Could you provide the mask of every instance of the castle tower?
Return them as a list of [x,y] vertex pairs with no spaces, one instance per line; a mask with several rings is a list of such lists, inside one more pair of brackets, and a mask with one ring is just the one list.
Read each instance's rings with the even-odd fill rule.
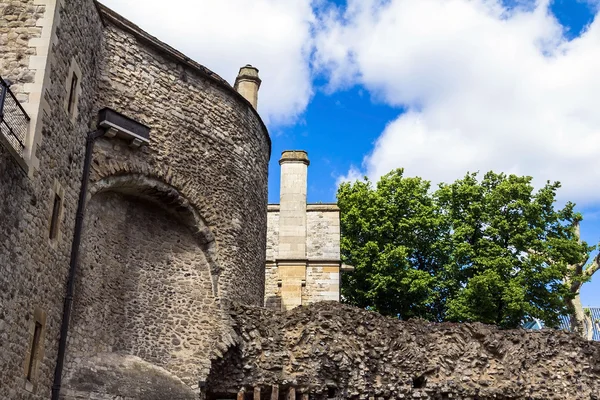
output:
[[340,273],[342,266],[340,259],[340,221],[339,207],[335,204],[307,204],[307,172],[310,162],[305,151],[292,150],[283,152],[279,162],[281,167],[280,204],[272,204],[268,206],[265,306],[285,310],[318,301],[329,300],[339,301],[340,291]]
[[258,75],[259,70],[249,64],[248,64],[240,69],[235,81],[234,89],[250,102],[255,109],[257,109],[258,93],[259,87],[260,89],[261,80]]

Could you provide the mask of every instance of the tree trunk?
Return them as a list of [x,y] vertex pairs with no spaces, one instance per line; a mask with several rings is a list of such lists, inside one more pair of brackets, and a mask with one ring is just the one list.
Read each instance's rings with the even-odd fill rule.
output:
[[593,340],[593,322],[590,317],[586,315],[583,309],[580,298],[579,291],[578,291],[574,298],[568,301],[568,305],[573,311],[570,317],[571,331],[588,340]]

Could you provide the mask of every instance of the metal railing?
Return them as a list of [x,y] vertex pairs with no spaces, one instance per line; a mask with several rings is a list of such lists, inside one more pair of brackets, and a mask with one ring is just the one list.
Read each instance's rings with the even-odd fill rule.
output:
[[29,126],[30,118],[16,97],[9,88],[10,83],[0,77],[0,134],[4,140],[2,141],[10,145],[16,154],[22,158],[24,157],[25,142]]

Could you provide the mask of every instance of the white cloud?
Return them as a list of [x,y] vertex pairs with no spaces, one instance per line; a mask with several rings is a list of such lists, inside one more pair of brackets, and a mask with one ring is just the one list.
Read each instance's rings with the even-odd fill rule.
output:
[[142,28],[233,83],[240,67],[248,63],[258,67],[263,81],[259,94],[259,111],[267,124],[273,125],[292,122],[305,110],[312,92],[309,64],[311,45],[311,25],[314,19],[310,0],[226,0],[174,0],[170,1],[146,0],[101,0],[104,4],[131,20]]
[[336,186],[338,186],[342,183],[347,182],[353,182],[357,180],[363,180],[361,179],[365,176],[364,175],[360,170],[360,169],[353,165],[352,165],[346,175],[338,176],[336,179]]
[[[600,201],[600,191],[595,185],[600,179],[600,23],[595,20],[581,36],[569,42],[563,36],[563,29],[548,9],[548,1],[539,1],[533,6],[507,10],[496,0],[350,0],[344,16],[333,12],[323,16],[321,29],[316,38],[316,66],[329,77],[332,89],[355,84],[362,85],[388,104],[407,107],[409,111],[388,124],[363,163],[364,173],[374,179],[396,167],[404,167],[408,175],[418,175],[435,182],[456,180],[468,171],[491,170],[532,175],[539,184],[549,179],[562,181],[561,197],[584,203]],[[357,170],[350,170],[344,179],[361,175]]]

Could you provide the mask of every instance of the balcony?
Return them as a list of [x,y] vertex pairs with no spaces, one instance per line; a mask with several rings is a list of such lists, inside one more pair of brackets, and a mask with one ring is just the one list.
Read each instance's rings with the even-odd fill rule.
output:
[[10,89],[10,83],[0,77],[0,143],[15,157],[20,166],[24,166],[24,157],[25,143],[29,127],[30,118],[25,111],[20,103]]

